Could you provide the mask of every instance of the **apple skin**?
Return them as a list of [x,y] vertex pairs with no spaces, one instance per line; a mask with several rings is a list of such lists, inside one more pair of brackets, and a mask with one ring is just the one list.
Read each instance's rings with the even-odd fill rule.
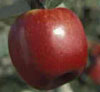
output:
[[89,69],[88,74],[88,75],[95,84],[100,85],[100,56],[98,57],[97,57],[94,65]]
[[92,54],[92,56],[97,57],[100,55],[100,46],[99,42],[95,44],[94,44],[91,52]]
[[87,42],[83,27],[79,19],[71,10],[64,8],[57,8],[53,9],[38,9],[29,11],[25,13],[18,17],[14,24],[12,26],[9,34],[9,38],[8,43],[9,41],[9,50],[12,61],[12,62],[16,68],[22,78],[30,85],[37,89],[42,90],[47,90],[59,87],[59,86],[72,80],[79,76],[84,69],[86,65],[87,57]]
[[91,49],[91,53],[90,51],[91,58],[90,56],[91,60],[90,62],[91,64],[87,71],[89,72],[87,74],[95,84],[100,85],[100,44],[96,43],[94,44],[93,45]]

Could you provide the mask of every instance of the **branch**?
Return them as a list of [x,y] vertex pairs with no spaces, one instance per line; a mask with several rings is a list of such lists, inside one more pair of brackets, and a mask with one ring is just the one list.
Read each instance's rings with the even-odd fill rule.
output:
[[26,0],[30,6],[32,10],[33,9],[37,9],[35,8],[39,9],[44,8],[44,7],[41,1],[39,0]]

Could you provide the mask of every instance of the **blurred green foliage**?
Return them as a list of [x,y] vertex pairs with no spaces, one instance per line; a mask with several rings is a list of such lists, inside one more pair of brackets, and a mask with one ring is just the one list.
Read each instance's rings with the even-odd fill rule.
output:
[[[19,76],[16,72],[16,71],[12,64],[9,56],[8,45],[8,35],[10,28],[11,24],[13,23],[16,18],[14,17],[13,17],[3,20],[0,21],[0,92],[38,92],[38,91],[28,86]],[[62,3],[61,0],[45,0],[44,5],[49,8],[53,8],[57,6],[60,7],[62,6],[70,9],[76,13],[80,18],[81,19],[85,29],[86,34],[88,39],[91,40],[91,39],[95,41],[96,40],[100,41],[100,0],[62,0]],[[65,89],[67,90],[64,91],[64,90],[61,92],[67,92],[65,91],[72,92],[100,92],[100,90],[99,86],[96,85],[91,82],[91,80],[87,79],[88,83],[85,85],[81,84],[76,80],[70,83],[72,84],[70,86],[72,90],[73,91]],[[15,2],[19,0],[0,0],[0,7],[4,7],[4,6],[13,4]],[[57,89],[54,91],[49,91],[52,92],[59,92],[61,91]],[[60,4],[59,6],[57,5]]]

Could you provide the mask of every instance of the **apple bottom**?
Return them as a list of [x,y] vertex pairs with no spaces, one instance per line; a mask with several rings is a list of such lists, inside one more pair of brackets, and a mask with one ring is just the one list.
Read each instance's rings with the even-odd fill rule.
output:
[[[50,90],[58,87],[73,80],[74,79],[78,77],[76,76],[79,76],[81,72],[79,71],[80,72],[76,71],[78,72],[74,71],[76,72],[71,72],[63,74],[59,76],[54,77],[56,78],[53,77],[49,78],[45,77],[47,76],[42,74],[38,76],[33,75],[32,77],[32,74],[30,75],[21,74],[20,72],[20,74],[23,80],[32,87],[33,87],[39,90]],[[38,75],[37,73],[36,75]]]

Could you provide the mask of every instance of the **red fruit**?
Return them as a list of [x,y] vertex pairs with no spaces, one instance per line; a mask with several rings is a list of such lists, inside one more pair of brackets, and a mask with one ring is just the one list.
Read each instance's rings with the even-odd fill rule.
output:
[[63,8],[58,8],[54,9],[44,9],[32,10],[18,17],[16,21],[12,26],[9,36],[9,49],[12,60],[13,63],[19,73],[24,80],[29,84],[34,87],[38,89],[52,89],[57,87],[63,84],[76,78],[83,70],[86,64],[87,54],[87,45],[86,38],[83,27],[80,21],[76,15],[71,11],[67,9]]
[[100,44],[95,44],[92,49],[92,52],[91,52],[94,57],[98,56],[99,54],[100,56]]
[[98,57],[97,57],[94,65],[89,69],[89,73],[88,74],[91,79],[92,79],[94,83],[100,85],[100,56]]
[[92,79],[95,84],[100,84],[100,44],[98,44],[95,40],[95,45],[94,43],[90,49],[91,49],[90,56],[90,61],[91,59],[90,64],[90,65],[88,69],[87,69],[89,77]]

